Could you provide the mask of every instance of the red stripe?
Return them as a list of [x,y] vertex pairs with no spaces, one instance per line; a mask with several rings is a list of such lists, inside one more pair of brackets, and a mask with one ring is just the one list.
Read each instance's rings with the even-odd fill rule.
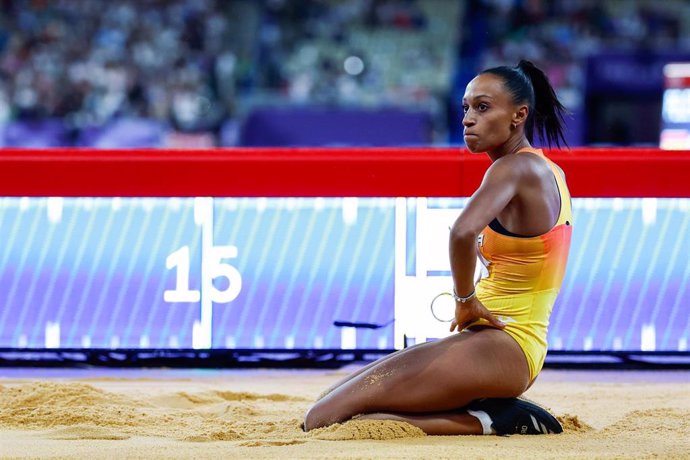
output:
[[690,88],[690,76],[684,76],[682,77],[665,77],[664,82],[665,80],[665,88]]
[[[468,196],[477,188],[489,163],[486,155],[473,155],[460,148],[238,148],[207,150],[103,150],[69,149],[34,150],[5,149],[0,151],[0,196],[353,196],[368,197],[425,196]],[[690,151],[664,151],[656,149],[579,149],[546,153],[564,169],[572,195],[579,197],[690,197]]]

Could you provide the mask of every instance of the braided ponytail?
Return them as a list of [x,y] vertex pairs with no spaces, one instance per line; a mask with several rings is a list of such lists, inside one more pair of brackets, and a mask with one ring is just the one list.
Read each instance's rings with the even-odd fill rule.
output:
[[527,101],[530,110],[525,126],[525,134],[529,142],[533,142],[535,128],[541,139],[551,145],[561,146],[561,142],[567,145],[563,132],[563,115],[567,111],[558,98],[545,73],[529,61],[521,60],[516,67],[501,66],[483,71],[482,74],[486,73],[495,74],[503,79],[506,87],[513,97],[513,101],[516,105]]

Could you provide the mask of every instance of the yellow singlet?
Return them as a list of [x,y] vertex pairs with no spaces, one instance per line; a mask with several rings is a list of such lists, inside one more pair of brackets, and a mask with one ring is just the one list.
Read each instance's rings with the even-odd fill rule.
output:
[[[497,220],[483,230],[477,241],[478,254],[488,273],[476,286],[477,297],[493,314],[506,324],[505,331],[517,341],[527,358],[531,381],[535,378],[542,368],[547,350],[547,330],[552,309],[564,278],[572,233],[572,213],[570,195],[564,179],[558,167],[538,149],[521,149],[518,154],[525,152],[538,155],[548,162],[554,174],[559,192],[561,205],[558,220],[552,229],[544,234],[532,237],[513,235],[501,228]],[[472,325],[489,325],[488,321],[482,319]]]

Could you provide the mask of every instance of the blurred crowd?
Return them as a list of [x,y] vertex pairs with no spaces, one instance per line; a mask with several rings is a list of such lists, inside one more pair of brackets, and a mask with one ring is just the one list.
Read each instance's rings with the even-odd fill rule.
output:
[[456,75],[527,58],[544,67],[567,105],[577,106],[583,103],[585,57],[603,50],[690,50],[690,3],[682,0],[650,1],[620,0],[616,1],[478,0],[469,2],[441,0],[0,0],[0,125],[8,121],[59,118],[72,131],[100,125],[120,117],[158,120],[181,132],[217,131],[227,119],[241,118],[258,105],[319,104],[333,106],[417,106],[432,113],[438,124],[453,123],[446,111],[466,82]]
[[168,121],[181,129],[212,129],[231,109],[237,58],[228,35],[230,23],[222,7],[223,2],[207,0],[129,0],[107,1],[83,0],[4,0],[0,14],[0,121],[10,119],[62,118],[74,130],[99,124],[118,116],[151,118]]
[[[308,0],[297,2],[274,0],[268,2],[260,35],[260,87],[283,91],[294,102],[351,103],[380,105],[392,101],[399,103],[403,86],[410,92],[428,92],[435,87],[448,88],[451,63],[450,56],[454,43],[450,38],[456,29],[459,17],[456,2],[425,0],[342,0],[338,1]],[[427,73],[440,77],[432,82]]]
[[[386,0],[302,1],[270,0],[254,2],[263,16],[255,33],[259,52],[240,62],[230,33],[243,18],[232,17],[227,6],[233,2],[216,0],[125,0],[114,2],[102,0],[5,0],[0,3],[0,94],[3,101],[0,121],[12,117],[67,117],[77,125],[97,123],[119,114],[135,115],[163,119],[172,118],[182,125],[191,123],[193,119],[208,119],[231,109],[238,80],[257,89],[285,89],[297,94],[304,80],[289,69],[296,54],[306,53],[304,47],[323,39],[350,48],[350,35],[357,24],[370,29],[424,29],[428,23],[425,14],[413,0]],[[309,86],[323,87],[342,71],[342,64],[324,50],[316,49],[315,67],[310,70],[314,81]],[[255,78],[249,82],[251,72],[256,72]],[[318,98],[319,89],[312,92]]]

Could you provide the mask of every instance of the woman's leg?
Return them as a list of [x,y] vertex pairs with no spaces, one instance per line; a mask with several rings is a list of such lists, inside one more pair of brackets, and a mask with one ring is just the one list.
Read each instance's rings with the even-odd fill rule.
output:
[[372,362],[367,365],[348,375],[334,384],[330,387],[322,392],[317,398],[318,401],[339,387],[344,384],[375,366],[379,365],[385,361],[415,348],[427,345],[431,342],[425,342],[423,343],[417,344],[394,352],[377,360]]
[[495,329],[487,328],[452,335],[441,340],[405,350],[377,363],[343,383],[316,403],[307,413],[304,426],[307,430],[345,421],[356,415],[380,413],[404,415],[425,415],[433,417],[448,417],[472,401],[483,397],[504,398],[519,396],[529,384],[529,372],[526,360],[520,347],[506,332]]

